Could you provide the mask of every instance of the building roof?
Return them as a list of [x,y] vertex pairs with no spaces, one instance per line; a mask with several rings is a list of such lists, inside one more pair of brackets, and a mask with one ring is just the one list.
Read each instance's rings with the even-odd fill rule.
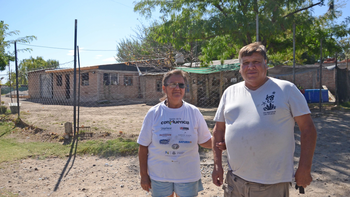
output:
[[[81,67],[80,69],[81,71],[94,70],[106,70],[125,71],[133,71],[138,72],[138,68],[142,73],[153,73],[166,72],[170,69],[166,67],[150,66],[151,65],[146,66],[138,65],[131,63],[115,63],[116,64],[95,65],[97,66]],[[74,70],[74,68],[69,68],[67,69],[62,69],[48,70],[45,72],[50,73],[71,72],[75,71]]]
[[195,67],[187,67],[185,66],[187,65],[191,65],[187,63],[183,65],[186,67],[177,67],[175,67],[189,73],[202,74],[207,74],[219,72],[224,71],[235,71],[239,70],[240,66],[238,59],[233,59],[231,60],[225,60],[223,65],[221,65],[221,61],[219,60],[212,61],[212,63],[210,66],[206,67],[200,67],[200,63],[194,63],[196,64]]

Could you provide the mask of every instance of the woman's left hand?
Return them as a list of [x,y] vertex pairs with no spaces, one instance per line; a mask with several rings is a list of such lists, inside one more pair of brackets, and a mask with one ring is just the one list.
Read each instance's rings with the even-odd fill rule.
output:
[[148,193],[151,188],[151,181],[149,175],[143,175],[145,176],[141,176],[141,185],[142,189],[146,190]]
[[216,143],[216,147],[221,150],[221,151],[226,150],[226,145],[224,141],[222,142],[218,142]]

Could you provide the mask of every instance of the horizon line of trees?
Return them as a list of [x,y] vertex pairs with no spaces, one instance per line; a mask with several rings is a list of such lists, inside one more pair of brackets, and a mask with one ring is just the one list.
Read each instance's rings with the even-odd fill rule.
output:
[[117,45],[117,61],[124,62],[142,60],[163,59],[170,67],[177,66],[175,59],[178,54],[183,54],[186,63],[200,61],[204,65],[209,65],[212,60],[221,60],[237,58],[239,49],[243,46],[256,41],[256,19],[258,15],[259,27],[258,37],[260,42],[265,45],[268,51],[268,59],[270,64],[275,65],[285,64],[292,65],[293,61],[293,24],[295,24],[296,53],[296,64],[307,64],[314,63],[320,60],[320,43],[322,39],[323,57],[332,57],[337,53],[342,60],[349,56],[350,16],[339,24],[334,21],[341,16],[340,8],[347,2],[330,0],[327,3],[329,9],[323,16],[315,17],[309,9],[315,6],[324,6],[326,2],[322,0],[316,3],[304,0],[249,1],[231,0],[206,0],[202,1],[184,0],[176,0],[172,1],[164,0],[140,0],[135,4],[134,11],[139,13],[147,19],[151,18],[153,10],[159,10],[162,15],[159,21],[155,21],[148,27],[141,25],[135,31],[135,35],[120,41]]

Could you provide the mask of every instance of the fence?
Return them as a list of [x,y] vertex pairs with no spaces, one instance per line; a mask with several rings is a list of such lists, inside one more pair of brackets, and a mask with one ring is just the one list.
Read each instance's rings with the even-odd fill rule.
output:
[[[144,116],[149,108],[158,102],[163,95],[162,88],[162,79],[165,72],[143,72],[140,74],[136,68],[126,67],[120,67],[118,70],[111,67],[94,66],[83,68],[75,74],[73,69],[40,70],[34,71],[28,73],[28,89],[25,91],[18,91],[21,96],[21,111],[25,113],[20,115],[31,124],[42,124],[44,129],[51,129],[56,131],[54,126],[59,126],[62,132],[64,122],[72,122],[73,117],[74,91],[74,86],[76,87],[75,98],[76,103],[81,107],[79,112],[81,120],[77,127],[85,126],[90,127],[92,132],[124,132],[133,127],[133,132],[138,133]],[[238,70],[215,72],[206,74],[188,73],[188,81],[184,99],[198,107],[212,109],[218,106],[222,93],[229,86],[243,80]],[[341,82],[338,85],[338,90],[350,90],[344,84],[350,84]],[[38,106],[34,116],[38,116],[40,120],[30,117],[35,112],[29,107]],[[304,78],[304,72],[296,75],[297,80]],[[338,75],[344,81],[349,74],[348,70],[345,75]],[[15,102],[8,99],[5,104]],[[107,108],[107,107],[119,106],[119,108]],[[118,111],[121,107],[122,105],[123,111]],[[115,125],[109,123],[115,121]],[[104,126],[101,122],[105,124],[110,126]],[[16,96],[15,92],[12,96]],[[135,106],[135,109],[130,109]]]
[[[110,68],[106,69],[101,69],[101,67],[89,67],[83,68],[74,75],[74,69],[36,70],[28,73],[28,90],[19,90],[21,109],[21,119],[28,124],[36,126],[49,132],[57,133],[63,136],[65,130],[64,126],[66,122],[73,122],[74,86],[76,87],[75,100],[79,108],[77,127],[79,130],[84,131],[80,128],[89,128],[89,133],[94,133],[94,135],[103,135],[107,136],[107,133],[113,133],[117,135],[122,135],[126,134],[136,136],[140,131],[144,117],[150,107],[156,104],[163,95],[162,88],[162,79],[165,72],[144,72],[141,76],[137,70],[118,69],[114,70]],[[205,74],[199,74],[189,73],[185,96],[184,100],[208,111],[207,120],[212,120],[220,100],[222,92],[230,85],[238,82],[242,79],[238,71],[230,71]],[[18,99],[11,99],[6,94],[1,97],[7,107]],[[12,91],[12,96],[16,98],[16,91]]]
[[[82,106],[97,106],[108,103],[116,104],[125,103],[147,103],[156,104],[163,95],[162,88],[162,79],[165,72],[145,73],[141,75],[136,71],[114,70],[102,70],[97,67],[81,68],[80,75],[77,71],[75,78],[73,69],[44,70],[33,71],[28,74],[28,100],[45,104],[72,105],[74,100],[73,90],[74,86],[74,78],[77,82],[76,89],[76,100],[80,102]],[[188,82],[184,99],[192,104],[203,107],[217,107],[223,91],[229,86],[242,80],[238,71],[229,71],[225,72],[219,72],[207,74],[201,74],[189,73]]]

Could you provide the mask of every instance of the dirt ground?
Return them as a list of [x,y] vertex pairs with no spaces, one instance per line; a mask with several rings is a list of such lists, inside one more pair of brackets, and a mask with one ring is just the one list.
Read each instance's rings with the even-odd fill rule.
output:
[[[138,158],[134,156],[112,158],[101,158],[89,155],[61,159],[57,158],[48,158],[44,160],[37,158],[29,158],[14,162],[0,164],[0,196],[6,196],[8,191],[21,196],[33,196],[37,197],[46,196],[80,196],[85,197],[90,196],[150,196],[150,194],[142,190],[139,183],[139,173]],[[321,113],[316,109],[312,109],[312,116],[318,132],[318,140],[314,158],[312,174],[314,180],[310,186],[305,189],[306,194],[300,195],[294,188],[290,189],[290,197],[302,196],[309,197],[350,196],[350,111],[328,107]],[[108,139],[117,137],[121,133],[127,137],[136,138],[141,127],[143,119],[151,105],[140,104],[93,107],[80,107],[80,126],[89,127],[93,135],[93,139],[99,138]],[[52,138],[45,137],[54,133],[60,136],[64,134],[64,122],[73,122],[73,106],[45,105],[21,100],[21,119],[28,124],[44,129],[35,135],[28,132],[20,138],[24,141],[47,141]],[[201,154],[202,181],[204,186],[204,191],[200,192],[198,196],[211,197],[223,197],[223,190],[211,183],[211,173],[213,165],[212,152]],[[216,110],[215,108],[204,109],[200,108],[210,128],[215,124],[212,120]],[[300,151],[299,131],[296,126],[295,131],[296,144],[295,165],[297,163]],[[2,101],[9,102],[9,98],[2,97]],[[101,134],[106,132],[110,133],[109,137]]]

